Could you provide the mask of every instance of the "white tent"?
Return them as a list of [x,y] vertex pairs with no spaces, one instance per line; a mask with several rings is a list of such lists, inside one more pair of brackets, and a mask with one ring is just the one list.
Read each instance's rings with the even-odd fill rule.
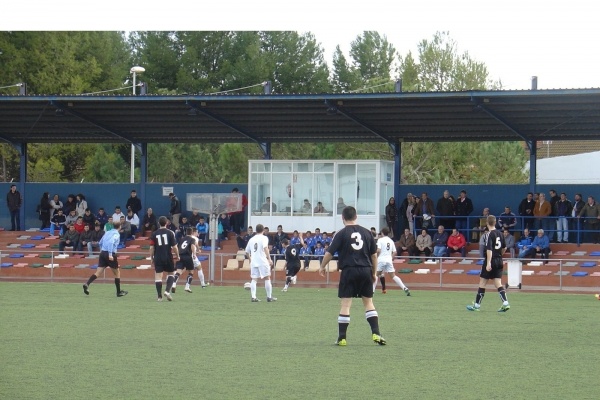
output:
[[[537,184],[596,184],[600,183],[600,151],[595,152],[585,153],[574,155],[564,156],[548,158],[537,160]],[[529,172],[529,160],[525,167],[525,171]]]

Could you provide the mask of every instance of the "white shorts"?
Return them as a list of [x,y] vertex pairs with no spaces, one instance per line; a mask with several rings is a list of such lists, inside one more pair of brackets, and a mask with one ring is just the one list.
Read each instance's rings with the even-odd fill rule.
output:
[[251,267],[251,278],[256,279],[260,278],[262,279],[266,277],[270,276],[271,272],[270,266],[268,264],[265,266],[255,267]]
[[200,268],[201,264],[199,260],[198,261],[197,257],[193,257],[193,264],[195,268]]
[[388,262],[384,262],[382,263],[378,263],[377,268],[377,272],[381,272],[381,271],[390,273],[394,273],[395,271],[393,264]]

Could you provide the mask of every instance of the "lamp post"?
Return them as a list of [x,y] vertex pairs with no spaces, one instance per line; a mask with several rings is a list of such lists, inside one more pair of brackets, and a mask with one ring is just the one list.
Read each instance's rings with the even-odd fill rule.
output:
[[[133,77],[133,95],[136,96],[136,74],[145,72],[145,68],[144,68],[140,66],[135,66],[130,69],[130,73],[132,73]],[[130,179],[130,183],[134,183],[135,179],[134,178],[135,154],[135,147],[132,143],[131,148],[131,162]]]

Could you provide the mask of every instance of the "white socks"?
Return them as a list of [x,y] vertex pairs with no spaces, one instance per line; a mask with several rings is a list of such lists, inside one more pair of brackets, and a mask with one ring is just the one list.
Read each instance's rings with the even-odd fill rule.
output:
[[256,280],[252,279],[250,286],[251,293],[251,297],[254,298],[256,298],[257,283]]
[[393,279],[396,284],[398,284],[404,291],[406,288],[406,287],[402,281],[398,276],[394,276]]
[[269,279],[265,280],[265,288],[268,299],[272,297],[272,286],[271,281],[272,280]]

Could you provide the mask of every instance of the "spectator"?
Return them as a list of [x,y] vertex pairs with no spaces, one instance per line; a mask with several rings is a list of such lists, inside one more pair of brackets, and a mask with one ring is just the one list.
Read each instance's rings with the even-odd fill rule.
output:
[[17,189],[16,185],[12,184],[7,195],[7,206],[9,211],[11,223],[11,231],[21,231],[20,220],[20,210],[22,203],[22,198],[20,193]]
[[222,230],[220,234],[220,239],[223,240],[228,240],[228,233],[232,231],[231,226],[231,220],[229,215],[224,213],[220,214],[220,215],[218,219],[218,223],[222,228]]
[[59,240],[59,250],[60,254],[64,254],[65,247],[73,247],[73,255],[79,250],[79,239],[80,235],[75,229],[74,225],[69,225],[68,230],[64,232],[61,236]]
[[518,258],[522,258],[522,256],[526,250],[530,247],[534,239],[528,228],[525,228],[522,233],[519,241],[516,246],[517,247],[519,251]]
[[[244,219],[246,208],[248,203],[246,195],[242,193],[242,210],[235,212],[230,213],[231,223],[234,232],[238,235],[240,235],[242,227],[244,226]],[[239,188],[235,188],[230,192],[235,193],[239,193]]]
[[582,199],[582,195],[578,193],[575,194],[573,204],[571,216],[572,217],[571,221],[571,230],[579,231],[581,228],[580,220],[578,217],[586,203]]
[[421,200],[418,204],[416,213],[414,215],[421,218],[417,218],[417,229],[422,228],[427,229],[431,227],[435,224],[435,210],[433,201],[429,198],[427,193],[423,192],[421,196]]
[[446,256],[447,252],[447,247],[448,235],[445,231],[443,225],[439,225],[437,231],[434,235],[432,240],[434,248],[433,249],[433,257],[441,257]]
[[201,247],[206,245],[208,237],[209,229],[209,225],[205,220],[204,216],[200,216],[200,218],[199,222],[196,227],[198,234],[199,242],[199,246]]
[[398,230],[398,210],[396,206],[395,199],[394,197],[391,197],[388,202],[388,205],[386,205],[385,210],[386,223],[388,228],[390,232],[391,237],[396,241]]
[[461,190],[459,198],[456,203],[456,213],[457,217],[455,227],[460,231],[462,230],[463,235],[467,234],[468,224],[468,216],[474,211],[472,200],[468,198],[465,190]]
[[568,223],[568,219],[572,214],[572,209],[573,207],[571,203],[567,198],[565,193],[564,192],[560,194],[559,200],[554,204],[554,215],[557,219],[557,235],[556,241],[559,243],[568,243],[569,229]]
[[374,238],[376,239],[380,236],[379,235],[375,227],[371,227],[370,230]]
[[131,235],[131,224],[127,221],[125,216],[121,216],[120,219],[120,227],[119,231],[120,237],[120,245],[124,246],[126,245],[126,241]]
[[[454,217],[455,212],[454,208],[455,206],[453,201],[448,190],[445,190],[442,197],[438,200],[436,210],[437,210],[437,214],[440,218],[439,223],[449,229],[453,229],[455,225],[455,221],[452,217]],[[445,217],[450,217],[452,218],[443,218]]]
[[169,212],[171,217],[172,223],[176,229],[177,227],[178,229],[181,213],[181,203],[177,196],[173,193],[169,193],[170,203],[170,210]]
[[[536,254],[541,254],[543,259],[546,260],[549,258],[550,248],[550,242],[549,238],[545,233],[543,229],[539,229],[537,235],[534,239],[531,245],[525,249],[525,248],[519,253],[519,258],[534,258]],[[545,195],[540,193],[540,197]]]
[[65,216],[68,216],[70,214],[71,210],[75,210],[76,211],[77,204],[75,199],[75,195],[71,194],[69,194],[67,198],[67,200],[64,204],[63,209]]
[[101,229],[104,230],[106,222],[107,223],[109,219],[109,217],[107,213],[106,215],[104,208],[99,208],[98,212],[96,215],[96,220],[100,225]]
[[83,217],[83,221],[86,225],[90,226],[91,230],[89,231],[93,231],[93,227],[96,221],[96,217],[92,214],[90,208],[87,208],[84,213]]
[[345,202],[344,204],[344,199],[341,197],[339,197],[337,203],[337,214],[340,216],[343,210],[346,206]]
[[254,235],[252,226],[248,226],[246,234],[242,236],[238,234],[236,238],[237,242],[238,248],[240,250],[245,250],[246,246],[247,246],[248,242],[252,237]]
[[320,241],[318,241],[314,250],[314,255],[318,257],[315,258],[319,261],[319,264],[323,258],[323,257],[325,254],[325,250]]
[[154,232],[157,228],[157,222],[156,217],[153,213],[153,212],[152,208],[148,208],[146,213],[143,218],[142,225],[142,235],[145,236],[147,231]]
[[139,216],[139,212],[142,208],[141,198],[137,197],[137,193],[135,189],[131,191],[130,196],[127,201],[126,204],[126,210],[130,210],[137,216]]
[[489,230],[486,224],[486,228],[485,226],[484,230],[480,236],[479,241],[479,254],[481,258],[485,258],[486,254],[486,239],[485,232],[488,232]]
[[66,216],[66,226],[73,225],[76,223],[78,216],[77,218],[76,210],[74,209],[70,211],[71,212],[67,215]]
[[509,206],[505,206],[504,211],[499,217],[498,222],[499,226],[504,229],[511,230],[515,227],[517,222],[515,214],[513,213],[512,212]]
[[192,227],[191,223],[188,220],[186,216],[182,216],[181,219],[179,226],[176,232],[176,237],[177,241],[178,241],[188,235],[186,233],[188,227]]
[[541,192],[538,196],[538,201],[536,201],[534,210],[533,214],[536,219],[536,229],[542,229],[546,231],[551,230],[546,226],[549,226],[552,222],[550,218],[551,211],[551,207],[550,202],[546,201],[545,194]]
[[594,197],[588,196],[588,202],[584,206],[578,216],[580,218],[585,216],[585,223],[586,235],[588,238],[588,242],[598,244],[600,240],[600,235],[599,231],[600,225],[600,206],[595,201]]
[[294,230],[292,238],[290,240],[290,246],[294,246],[298,244],[302,244],[300,243],[303,242],[303,240],[301,240],[300,236],[297,230]]
[[422,229],[421,234],[416,238],[416,242],[417,254],[423,253],[426,257],[429,257],[432,251],[432,237],[428,234],[426,229]]
[[307,242],[305,240],[304,243],[301,249],[300,250],[300,255],[302,256],[303,266],[305,270],[308,269],[310,262],[312,259],[312,251]]
[[551,216],[556,216],[555,211],[555,207],[556,203],[560,200],[559,196],[557,194],[556,190],[552,189],[549,192],[549,200],[551,207]]
[[99,223],[95,223],[94,225],[94,229],[92,232],[91,238],[87,245],[88,253],[89,256],[92,256],[92,253],[94,249],[99,248],[99,243],[105,232],[105,231],[101,229],[101,227]]
[[85,213],[85,211],[88,207],[88,205],[84,195],[80,193],[76,195],[76,210],[77,216],[81,216],[82,218]]
[[200,216],[198,210],[194,210],[193,209],[192,214],[188,220],[189,220],[190,226],[191,224],[193,228],[194,227],[199,223]]
[[508,229],[503,229],[503,235],[505,240],[506,248],[510,253],[510,257],[513,258],[515,257],[515,250],[516,248],[515,239]]
[[94,230],[90,230],[90,226],[86,224],[85,223],[83,232],[80,233],[80,243],[79,250],[83,250],[85,247],[88,251],[88,255],[91,256],[92,254],[92,242],[91,244],[94,234]]
[[319,201],[313,211],[314,211],[315,215],[317,213],[327,213],[327,212],[323,205],[321,201]]
[[139,219],[137,215],[132,209],[128,209],[126,219],[127,223],[128,221],[131,227],[131,235],[133,238],[138,231],[138,230],[140,223]]
[[398,255],[400,255],[406,251],[409,257],[413,257],[417,255],[416,240],[414,236],[408,228],[404,228],[404,234],[400,236],[399,240],[395,243]]
[[303,204],[301,208],[300,212],[305,213],[309,213],[309,215],[312,211],[312,206],[308,199],[304,199]]
[[81,235],[82,231],[83,232],[86,225],[83,222],[83,218],[78,216],[74,225],[76,231]]
[[411,233],[415,232],[414,218],[418,209],[417,204],[417,198],[410,193],[408,193],[406,198],[403,202],[401,208],[401,213],[403,220],[405,229],[407,226]]
[[271,198],[270,197],[266,197],[265,202],[262,204],[261,209],[262,212],[267,212],[272,211],[270,212],[275,212],[277,211],[277,207],[275,203],[273,202],[271,202]]
[[325,247],[325,244],[330,244],[332,241],[333,240],[331,236],[329,236],[327,232],[323,232],[321,241]]
[[[55,194],[50,202],[51,209],[50,220],[56,214],[59,209],[63,209],[63,204],[61,200],[60,202],[59,195]],[[64,214],[64,209],[63,212]]]
[[63,214],[63,210],[59,209],[56,214],[52,217],[50,227],[50,235],[54,236],[56,228],[60,229],[59,230],[59,235],[63,235],[63,234],[65,230],[66,222],[66,218]]
[[42,222],[41,228],[42,230],[50,227],[50,223],[51,213],[53,211],[49,197],[49,192],[44,192],[40,201],[40,219]]
[[464,259],[466,256],[466,245],[467,245],[465,237],[455,227],[452,232],[447,241],[448,251],[447,253],[449,257],[454,253],[459,252]]
[[522,218],[523,228],[527,228],[529,229],[533,228],[533,212],[535,208],[535,202],[533,199],[533,193],[529,192],[525,198],[521,202],[518,209],[519,214]]
[[490,214],[490,211],[488,207],[484,208],[482,212],[482,216],[478,219],[478,223],[477,225],[473,227],[472,242],[474,243],[478,241],[481,237],[484,231],[488,231],[487,226],[487,218]]
[[114,227],[113,221],[113,217],[111,216],[109,216],[107,221],[104,226],[104,231],[106,232],[112,230]]
[[288,235],[284,232],[283,233],[282,225],[278,225],[277,230],[274,236],[274,245],[281,254],[283,248],[282,243],[284,239],[289,239]]
[[125,217],[125,214],[122,213],[120,206],[117,205],[115,208],[115,211],[112,216],[113,220],[113,222],[117,222],[121,220],[121,217]]

